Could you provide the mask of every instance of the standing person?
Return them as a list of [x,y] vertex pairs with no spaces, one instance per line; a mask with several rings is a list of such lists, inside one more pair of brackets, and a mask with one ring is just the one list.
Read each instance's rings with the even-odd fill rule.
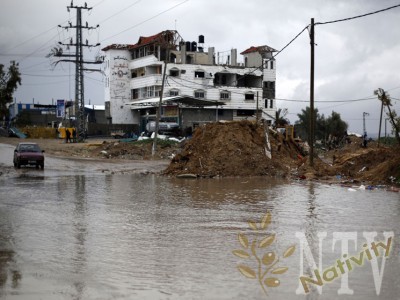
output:
[[69,130],[68,129],[67,127],[66,130],[66,143],[68,143],[68,140],[71,144],[71,134]]
[[73,127],[72,132],[73,143],[76,143],[76,129],[74,128]]
[[368,143],[367,138],[367,133],[365,132],[363,136],[363,147],[366,148],[367,146],[367,141]]

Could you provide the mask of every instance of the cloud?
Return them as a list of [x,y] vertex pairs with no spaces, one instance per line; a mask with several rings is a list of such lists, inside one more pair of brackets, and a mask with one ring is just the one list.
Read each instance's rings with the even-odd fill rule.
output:
[[[167,29],[177,29],[183,38],[190,41],[197,40],[200,34],[205,35],[205,47],[212,46],[218,51],[226,51],[236,47],[239,52],[251,46],[267,45],[280,50],[314,18],[317,23],[355,16],[398,4],[398,0],[332,1],[306,0],[299,1],[271,0],[238,1],[185,0],[144,0],[135,2],[126,0],[97,0],[87,2],[94,9],[84,13],[83,19],[93,26],[100,24],[100,28],[85,36],[91,43],[102,42],[102,47],[114,43],[136,43],[139,37],[152,35]],[[389,89],[399,86],[399,71],[400,30],[398,25],[399,7],[379,14],[344,22],[316,26],[316,51],[315,62],[316,98],[329,100],[356,99],[369,95],[378,87]],[[71,1],[38,0],[34,1],[18,0],[3,0],[3,8],[0,12],[0,63],[7,64],[12,59],[19,61],[23,75],[23,84],[15,94],[18,101],[27,102],[33,98],[48,103],[53,99],[74,97],[74,65],[60,64],[53,71],[49,59],[44,57],[59,40],[69,40],[75,32],[61,30],[57,25],[66,25],[68,20],[75,23],[75,13],[65,8]],[[309,99],[310,47],[307,30],[277,57],[277,98]],[[378,103],[371,102],[318,104],[325,114],[333,109],[349,119],[359,119],[360,111],[365,110],[371,111],[371,119]],[[86,99],[90,99],[95,104],[102,104],[104,100],[102,77],[94,72],[86,79]],[[278,107],[288,107],[292,117],[308,104],[277,101]],[[99,53],[97,49],[85,53],[89,60]],[[350,126],[360,129],[360,120],[351,120]],[[393,97],[400,98],[400,88],[391,92]],[[82,5],[84,0],[74,0],[75,4]]]

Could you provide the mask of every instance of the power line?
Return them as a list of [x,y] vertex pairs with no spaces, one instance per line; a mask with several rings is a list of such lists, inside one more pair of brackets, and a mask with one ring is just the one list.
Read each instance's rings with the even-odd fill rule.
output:
[[57,77],[70,77],[70,75],[46,75],[34,74],[30,74],[22,73],[20,74],[25,76],[40,77],[52,77],[50,78]]
[[147,19],[132,26],[118,33],[108,37],[102,40],[101,42],[103,42],[114,37],[132,29],[141,25],[163,14],[169,11],[174,9],[179,6],[189,1],[190,0],[186,0],[184,1],[179,3],[157,14]]
[[361,15],[336,20],[324,22],[318,22],[314,24],[317,25],[323,25],[335,23],[341,22],[348,21],[355,19],[364,17],[375,14],[390,10],[395,8],[400,7],[400,4],[399,4],[397,5],[396,5],[383,9],[368,13]]
[[126,10],[133,6],[139,3],[140,2],[142,1],[140,0],[137,1],[122,9],[116,13],[99,22],[99,24],[101,24],[114,17],[119,14],[123,12],[124,12],[128,11]]
[[[23,45],[39,37],[40,37],[45,34],[57,28],[56,26],[51,28],[50,29],[43,32],[24,41],[10,48],[6,49],[8,51],[4,51],[7,52]],[[4,55],[14,56],[13,54],[3,53],[0,55],[6,56]]]
[[[284,50],[298,38],[309,26],[310,25],[307,25],[292,39],[280,50],[274,55],[273,56],[272,58],[274,58]],[[247,76],[252,74],[258,70],[262,69],[264,66],[264,62],[265,64],[264,60],[263,62],[260,66],[253,68],[255,69],[241,76],[232,83],[236,83],[241,79]],[[270,61],[272,59],[268,59],[266,62]]]
[[302,29],[291,41],[284,46],[281,50],[276,53],[273,57],[275,57],[279,54],[285,49],[299,37],[305,30],[309,28],[309,25],[308,25]]
[[[44,35],[53,30],[58,28],[58,26],[55,26],[43,32],[24,41],[12,47],[7,49],[7,51],[9,51],[19,47],[31,41]],[[21,55],[24,56],[19,62],[20,62],[36,53],[42,48],[46,46],[50,41],[55,39],[57,37],[58,33],[48,41],[43,44],[38,48],[31,53],[26,55]],[[0,56],[17,56],[13,54],[4,53],[6,54],[1,53]],[[102,3],[106,1],[107,0],[101,0],[101,1],[94,5],[93,7],[95,7]],[[73,16],[63,22],[60,24],[65,24],[73,18]]]
[[[354,102],[367,101],[374,100],[377,98],[375,97],[363,97],[365,98],[353,99],[331,100],[317,100],[314,102],[323,103],[342,103],[346,104]],[[226,89],[220,88],[216,88],[215,86],[198,83],[193,81],[187,80],[180,78],[181,81],[185,81],[189,83],[195,84],[200,86],[207,90],[208,89],[217,89],[219,92],[226,91]],[[309,100],[299,99],[293,99],[275,98],[274,100],[284,101],[289,102],[309,102]],[[194,91],[197,90],[191,86],[187,85],[184,84],[175,80],[173,76],[167,76],[167,78],[169,78],[174,82],[179,85],[184,87],[189,88]],[[246,93],[230,91],[231,94],[245,95]]]
[[48,82],[48,81],[40,83],[24,83],[24,86],[45,86],[49,85],[64,84],[68,82],[68,81],[63,80],[65,81]]
[[[316,100],[313,102],[328,103],[348,103],[352,102],[367,101],[374,100],[377,98],[375,97],[370,97],[366,98],[355,99],[337,100]],[[299,99],[291,99],[275,98],[276,100],[292,102],[309,102],[309,100]]]

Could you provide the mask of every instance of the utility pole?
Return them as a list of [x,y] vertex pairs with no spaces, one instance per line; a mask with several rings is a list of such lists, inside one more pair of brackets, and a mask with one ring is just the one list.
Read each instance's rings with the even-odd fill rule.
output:
[[152,148],[152,156],[156,155],[157,145],[157,141],[159,128],[159,124],[161,116],[162,103],[165,83],[167,67],[168,62],[170,62],[170,50],[175,48],[175,46],[177,43],[178,36],[176,31],[166,31],[160,38],[160,49],[165,51],[164,67],[161,87],[159,101],[156,116],[156,120],[154,136]]
[[84,142],[86,135],[86,122],[85,111],[84,88],[84,71],[94,71],[101,72],[101,69],[88,69],[83,66],[86,64],[102,64],[103,60],[99,57],[94,61],[85,61],[83,57],[83,47],[96,47],[100,45],[100,43],[93,45],[89,44],[87,39],[83,44],[82,37],[82,29],[92,30],[97,28],[100,26],[92,27],[91,28],[86,21],[86,25],[82,25],[82,10],[91,10],[92,8],[87,6],[86,1],[84,6],[75,6],[72,0],[70,6],[67,6],[67,10],[76,9],[77,13],[75,26],[70,21],[68,26],[58,26],[67,30],[72,29],[76,29],[76,43],[73,42],[72,37],[69,43],[65,43],[59,42],[59,45],[65,46],[68,48],[71,46],[75,47],[75,54],[63,54],[63,48],[54,48],[49,56],[62,57],[69,57],[72,59],[61,59],[56,62],[56,66],[60,62],[70,62],[75,63],[75,99],[74,103],[77,132],[77,137],[79,142]]
[[387,120],[389,120],[389,118],[385,118],[385,145],[387,142]]
[[257,96],[256,109],[256,124],[258,124],[259,120],[259,93],[257,90],[256,98]]
[[365,117],[370,115],[368,114],[370,113],[364,112],[363,113],[363,135],[366,135],[366,128]]
[[315,123],[314,100],[314,48],[315,44],[314,39],[314,18],[311,18],[310,39],[311,53],[310,76],[310,128],[309,132],[310,154],[310,166],[313,167],[314,165],[314,145]]
[[383,109],[384,105],[384,101],[381,101],[381,110],[380,117],[379,126],[378,141],[378,149],[380,145],[381,129],[382,121]]
[[[167,65],[168,55],[167,55],[166,59],[164,62],[164,67],[162,81],[161,89],[160,94],[159,102],[156,115],[156,120],[154,136],[152,148],[152,156],[154,156],[156,152],[157,145],[157,141],[159,128],[159,123],[161,115],[162,103],[164,88],[166,73]],[[170,52],[168,51],[167,51],[167,54]]]

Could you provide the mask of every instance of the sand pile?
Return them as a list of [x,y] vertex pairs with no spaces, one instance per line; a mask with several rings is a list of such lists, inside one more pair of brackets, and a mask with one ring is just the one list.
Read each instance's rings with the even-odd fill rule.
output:
[[360,148],[356,151],[345,151],[340,155],[336,157],[333,165],[337,173],[351,178],[376,184],[383,184],[400,182],[400,147],[386,147],[382,146],[379,148],[375,147],[367,148]]
[[248,121],[241,121],[239,122],[212,123],[199,127],[195,130],[192,139],[187,141],[181,153],[175,156],[172,160],[170,165],[165,172],[165,174],[185,174],[189,173],[204,177],[225,176],[256,176],[263,175],[284,176],[288,174],[291,168],[296,165],[298,152],[293,145],[283,144],[278,153],[279,139],[269,135],[270,145],[273,159],[269,159],[266,154],[266,150],[267,144],[263,125]]

